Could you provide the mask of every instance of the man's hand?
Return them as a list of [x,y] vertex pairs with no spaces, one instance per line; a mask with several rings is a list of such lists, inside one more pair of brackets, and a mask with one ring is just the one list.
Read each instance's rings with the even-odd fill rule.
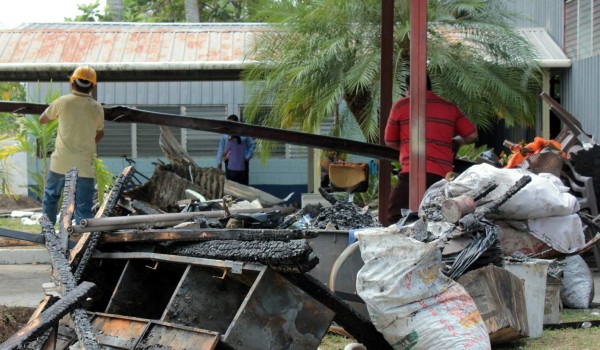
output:
[[218,169],[221,170],[222,170],[222,163],[219,163],[217,166]]

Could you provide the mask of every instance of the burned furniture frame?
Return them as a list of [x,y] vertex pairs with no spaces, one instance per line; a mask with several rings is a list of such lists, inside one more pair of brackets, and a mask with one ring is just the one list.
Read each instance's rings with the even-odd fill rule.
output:
[[[334,317],[334,312],[275,272],[263,265],[152,253],[134,252],[130,253],[95,253],[90,263],[93,267],[85,278],[91,281],[98,281],[98,292],[91,304],[87,305],[93,329],[102,348],[117,349],[143,349],[155,346],[166,346],[170,349],[194,349],[233,348],[237,349],[264,348],[298,349],[317,348]],[[77,339],[66,324],[59,333],[56,349],[68,349]]]

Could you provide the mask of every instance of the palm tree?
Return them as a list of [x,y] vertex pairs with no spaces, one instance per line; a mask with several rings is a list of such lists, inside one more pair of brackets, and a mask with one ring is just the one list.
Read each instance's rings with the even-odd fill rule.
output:
[[198,1],[196,0],[186,0],[184,1],[185,11],[185,16],[186,22],[194,23],[199,22],[200,22],[200,14],[199,10]]
[[[261,2],[257,9],[260,20],[273,24],[273,29],[259,38],[250,58],[260,63],[243,73],[253,93],[247,111],[247,118],[252,121],[259,113],[261,105],[272,105],[271,113],[260,117],[264,125],[282,128],[296,127],[306,131],[316,130],[322,121],[332,115],[342,99],[358,123],[365,138],[373,143],[378,141],[380,61],[380,32],[381,10],[380,0],[332,0],[312,1],[283,0]],[[526,41],[513,30],[511,22],[515,15],[507,11],[504,0],[430,0],[428,12],[428,71],[436,92],[457,104],[478,127],[488,128],[499,118],[505,119],[507,125],[531,125],[534,121],[536,98],[540,74],[532,51]],[[410,41],[409,0],[395,0],[393,95],[396,99],[405,93],[404,77],[409,73]]]
[[111,19],[115,22],[119,22],[123,21],[124,5],[124,0],[107,0],[107,10],[111,15]]

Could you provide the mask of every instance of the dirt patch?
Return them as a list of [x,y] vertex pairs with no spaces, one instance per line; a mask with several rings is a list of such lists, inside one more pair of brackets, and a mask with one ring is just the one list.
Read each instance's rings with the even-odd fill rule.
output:
[[5,195],[0,195],[0,213],[9,213],[14,210],[28,209],[37,208],[41,208],[41,203],[33,197],[25,196],[17,196],[16,198],[12,198]]
[[35,308],[27,307],[9,307],[0,305],[0,343],[2,343],[10,337],[25,325],[35,310]]

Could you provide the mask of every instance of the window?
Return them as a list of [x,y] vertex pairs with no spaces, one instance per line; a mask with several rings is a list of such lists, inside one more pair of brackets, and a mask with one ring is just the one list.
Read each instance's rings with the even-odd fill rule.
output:
[[100,158],[105,157],[118,157],[124,154],[131,156],[132,154],[132,129],[133,125],[130,123],[120,123],[108,121],[105,121],[104,130],[104,136],[100,143],[97,146],[97,153]]

